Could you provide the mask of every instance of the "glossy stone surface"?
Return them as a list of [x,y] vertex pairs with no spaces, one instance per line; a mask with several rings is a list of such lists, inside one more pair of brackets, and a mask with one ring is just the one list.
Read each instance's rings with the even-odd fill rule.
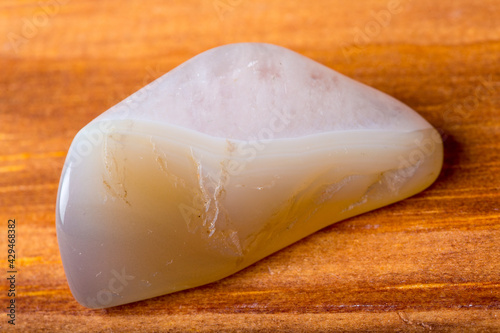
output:
[[201,285],[223,278],[296,241],[334,222],[389,204],[420,192],[431,184],[440,172],[443,155],[441,138],[436,130],[413,110],[389,96],[355,81],[296,53],[274,45],[247,43],[228,45],[207,51],[181,65],[99,116],[79,132],[71,145],[61,178],[57,204],[57,234],[64,267],[72,293],[81,304],[94,308],[110,307]]

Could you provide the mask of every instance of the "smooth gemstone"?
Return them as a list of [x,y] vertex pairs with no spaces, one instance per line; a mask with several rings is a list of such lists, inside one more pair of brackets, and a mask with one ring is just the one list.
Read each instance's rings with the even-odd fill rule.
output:
[[69,150],[61,178],[57,204],[57,234],[64,267],[72,293],[80,304],[93,308],[111,307],[198,286],[221,279],[298,240],[333,223],[392,203],[420,192],[435,180],[441,170],[443,154],[441,136],[428,122],[404,104],[381,92],[346,77],[312,60],[284,48],[268,44],[244,43],[221,46],[198,55],[132,95],[91,122],[77,134]]

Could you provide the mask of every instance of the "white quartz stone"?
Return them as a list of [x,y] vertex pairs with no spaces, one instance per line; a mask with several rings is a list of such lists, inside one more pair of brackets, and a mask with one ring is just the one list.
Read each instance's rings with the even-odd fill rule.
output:
[[93,308],[110,307],[198,286],[223,278],[308,235],[333,223],[414,195],[429,186],[439,174],[443,156],[441,139],[437,131],[413,110],[388,95],[355,81],[292,51],[269,44],[245,43],[219,47],[194,57],[102,114],[79,132],[71,145],[61,178],[57,206],[57,234],[64,267],[72,293],[81,304]]

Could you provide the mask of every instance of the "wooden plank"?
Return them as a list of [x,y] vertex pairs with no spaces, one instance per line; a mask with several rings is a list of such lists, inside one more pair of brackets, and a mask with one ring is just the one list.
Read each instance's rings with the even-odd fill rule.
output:
[[[4,314],[0,320],[0,330],[95,331],[273,331],[279,332],[318,331],[500,331],[500,93],[500,4],[497,0],[448,2],[397,0],[336,1],[220,0],[193,1],[77,1],[60,0],[44,1],[4,1],[0,6],[0,215],[2,225],[0,241],[2,270],[7,271],[7,220],[16,219],[17,251],[16,326],[9,325]],[[401,202],[333,225],[221,281],[206,286],[106,310],[88,310],[77,303],[69,291],[59,255],[54,224],[57,187],[66,152],[76,132],[101,112],[182,62],[211,47],[239,41],[269,42],[288,47],[358,80],[382,90],[410,105],[442,132],[445,145],[445,162],[441,176],[427,191]],[[6,273],[2,274],[0,298],[4,310],[9,300]]]

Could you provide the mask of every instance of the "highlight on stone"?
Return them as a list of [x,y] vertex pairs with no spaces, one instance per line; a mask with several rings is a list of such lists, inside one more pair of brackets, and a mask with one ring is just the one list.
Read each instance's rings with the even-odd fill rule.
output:
[[443,152],[441,137],[431,125],[406,105],[383,93],[344,76],[310,59],[279,46],[256,43],[243,43],[223,46],[204,52],[174,69],[94,119],[77,134],[69,150],[59,186],[56,217],[57,235],[64,268],[71,291],[78,302],[90,308],[102,308],[120,305],[210,283],[230,275],[316,231],[341,220],[396,202],[422,191],[436,179],[442,166]]

